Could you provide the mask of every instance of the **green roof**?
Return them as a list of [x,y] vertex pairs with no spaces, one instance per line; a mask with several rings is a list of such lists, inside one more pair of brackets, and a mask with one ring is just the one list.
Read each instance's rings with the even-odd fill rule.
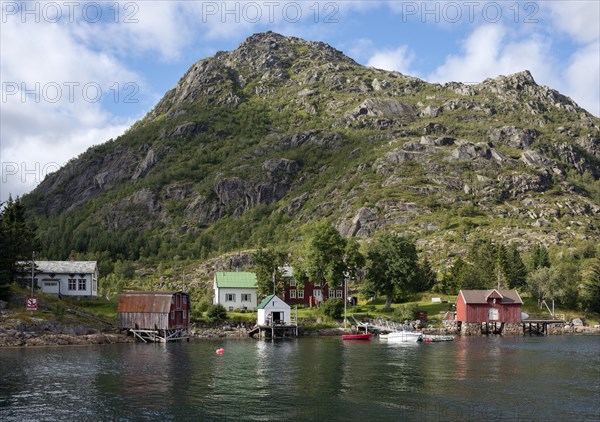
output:
[[257,288],[257,281],[255,273],[247,272],[215,272],[216,279],[216,283],[218,288]]
[[264,298],[258,306],[257,310],[258,309],[264,309],[265,307],[269,302],[275,295],[273,294]]

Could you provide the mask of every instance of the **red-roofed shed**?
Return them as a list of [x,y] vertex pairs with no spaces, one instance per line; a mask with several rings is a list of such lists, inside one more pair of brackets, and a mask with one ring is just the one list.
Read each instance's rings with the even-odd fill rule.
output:
[[502,290],[493,289],[489,290],[461,290],[457,298],[456,305],[456,319],[461,322],[476,323],[488,323],[492,322],[507,323],[518,323],[522,322],[521,314],[522,300],[516,290]]

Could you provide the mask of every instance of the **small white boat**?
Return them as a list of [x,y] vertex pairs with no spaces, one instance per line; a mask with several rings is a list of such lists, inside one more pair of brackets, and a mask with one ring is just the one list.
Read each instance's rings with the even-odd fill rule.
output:
[[391,332],[387,334],[383,334],[379,335],[380,339],[386,340],[389,342],[417,342],[423,340],[423,335],[421,332],[413,331],[394,331],[396,332]]

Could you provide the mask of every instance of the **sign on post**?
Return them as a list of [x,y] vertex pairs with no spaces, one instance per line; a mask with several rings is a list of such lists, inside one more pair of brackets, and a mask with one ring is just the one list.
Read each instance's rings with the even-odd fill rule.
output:
[[27,297],[26,302],[26,309],[29,311],[37,311],[38,307],[38,305],[37,298],[33,297]]

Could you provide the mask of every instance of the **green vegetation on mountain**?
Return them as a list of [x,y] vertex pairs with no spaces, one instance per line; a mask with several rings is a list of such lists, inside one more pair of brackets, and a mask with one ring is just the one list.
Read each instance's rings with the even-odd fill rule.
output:
[[[568,98],[547,87],[537,85],[529,71],[499,77],[476,84],[431,84],[403,74],[364,67],[326,44],[264,32],[246,39],[236,51],[218,53],[194,64],[148,115],[121,137],[93,147],[44,180],[36,190],[22,199],[37,223],[41,257],[64,260],[71,255],[101,261],[102,271],[109,292],[117,292],[125,285],[166,288],[185,276],[185,283],[206,293],[209,274],[195,269],[207,262],[221,262],[219,256],[260,248],[291,251],[294,259],[308,257],[301,253],[308,227],[327,219],[336,228],[342,240],[358,239],[364,253],[372,239],[394,233],[415,240],[424,272],[439,274],[435,281],[440,290],[493,284],[524,289],[529,273],[546,266],[541,256],[533,268],[525,268],[524,261],[542,245],[562,260],[590,244],[600,244],[600,121]],[[114,273],[115,261],[135,263],[136,276]],[[576,258],[578,282],[585,280],[591,258]],[[323,270],[339,274],[337,268]]]

